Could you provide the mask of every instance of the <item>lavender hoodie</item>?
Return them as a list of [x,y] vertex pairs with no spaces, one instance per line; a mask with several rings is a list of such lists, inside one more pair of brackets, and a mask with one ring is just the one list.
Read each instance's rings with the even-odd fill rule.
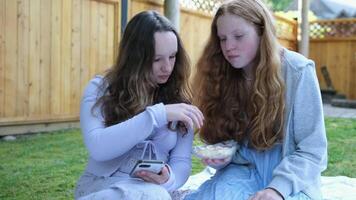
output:
[[102,76],[97,76],[90,81],[85,90],[81,101],[80,116],[80,123],[85,145],[89,153],[89,158],[86,171],[98,176],[110,177],[116,171],[121,162],[127,162],[123,158],[127,152],[139,143],[148,140],[156,146],[157,159],[166,161],[170,168],[170,179],[163,185],[168,191],[176,189],[185,183],[189,176],[191,171],[191,151],[193,139],[193,132],[190,130],[184,137],[183,135],[172,131],[167,128],[166,110],[162,103],[147,107],[146,110],[123,122],[105,128],[103,116],[101,116],[100,107],[96,107],[93,114],[91,110],[97,99],[101,96],[103,91],[100,91],[100,86],[103,82]]

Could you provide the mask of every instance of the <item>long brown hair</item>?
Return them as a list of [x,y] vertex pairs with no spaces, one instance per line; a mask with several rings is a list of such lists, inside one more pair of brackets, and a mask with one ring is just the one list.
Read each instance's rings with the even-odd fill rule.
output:
[[[190,72],[190,66],[188,58],[179,36],[170,21],[155,11],[144,11],[134,16],[127,25],[120,43],[116,64],[106,73],[102,87],[104,91],[103,96],[100,97],[94,106],[101,106],[101,110],[105,120],[105,125],[108,126],[124,121],[143,111],[147,106],[162,102],[165,104],[183,102],[187,103],[191,101],[191,91],[188,84]],[[151,80],[152,66],[155,53],[155,48],[154,33],[159,32],[164,32],[166,31],[173,32],[177,38],[178,48],[175,65],[168,81],[164,84],[157,85]]]
[[[275,34],[273,22],[273,18],[264,4],[258,0],[234,0],[225,3],[220,6],[212,22],[210,38],[197,64],[197,72],[194,79],[195,102],[202,111],[205,117],[205,123],[199,133],[201,138],[208,143],[216,143],[226,140],[233,139],[241,143],[246,139],[249,141],[249,145],[259,150],[268,149],[283,138],[284,103],[284,85],[281,74],[280,48]],[[243,70],[233,68],[224,57],[220,46],[220,42],[217,33],[217,19],[226,13],[232,14],[241,17],[254,25],[256,30],[260,37],[260,42],[259,51],[257,57],[258,61],[254,69],[254,74],[255,80],[252,86],[252,91],[248,92],[247,83]]]

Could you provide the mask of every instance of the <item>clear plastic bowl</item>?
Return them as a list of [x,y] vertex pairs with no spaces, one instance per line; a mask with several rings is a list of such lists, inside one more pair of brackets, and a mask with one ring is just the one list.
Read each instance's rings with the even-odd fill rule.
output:
[[226,141],[218,143],[211,145],[194,146],[193,149],[193,151],[194,155],[200,158],[218,159],[222,159],[230,157],[235,153],[237,147],[237,143],[235,141],[231,140],[227,141]]

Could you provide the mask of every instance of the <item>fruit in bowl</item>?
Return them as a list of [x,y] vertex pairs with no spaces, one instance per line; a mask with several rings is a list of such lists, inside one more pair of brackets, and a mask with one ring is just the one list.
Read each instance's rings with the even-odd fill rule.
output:
[[237,148],[237,144],[235,141],[232,140],[226,141],[210,145],[194,146],[193,149],[193,154],[200,158],[217,159],[222,159],[230,157],[234,154]]

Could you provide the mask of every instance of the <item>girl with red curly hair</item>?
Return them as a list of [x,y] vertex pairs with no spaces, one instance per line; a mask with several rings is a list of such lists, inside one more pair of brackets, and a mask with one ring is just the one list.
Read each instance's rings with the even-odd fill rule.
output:
[[203,158],[203,162],[217,169],[217,173],[209,180],[204,183],[196,192],[186,196],[185,200],[200,199],[208,200],[229,199],[250,199],[254,200],[267,199],[279,200],[284,199],[321,199],[320,184],[321,172],[326,169],[327,161],[327,144],[320,91],[315,71],[314,62],[299,54],[286,49],[280,46],[276,37],[272,15],[261,0],[234,0],[223,3],[217,11],[212,23],[210,38],[197,65],[197,72],[193,85],[196,94],[195,98],[196,104],[204,114],[205,122],[199,133],[204,143],[213,144],[228,140],[235,140],[238,144],[237,152],[230,158],[220,159]]

